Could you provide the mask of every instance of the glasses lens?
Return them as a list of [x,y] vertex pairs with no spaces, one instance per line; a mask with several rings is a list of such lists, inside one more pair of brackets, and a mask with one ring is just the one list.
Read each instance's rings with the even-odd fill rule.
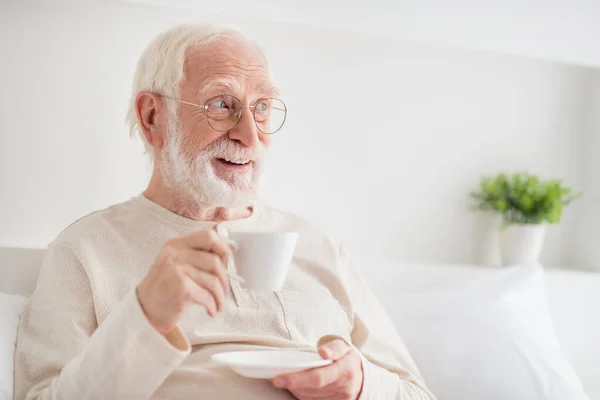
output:
[[254,116],[258,129],[265,134],[272,134],[280,130],[284,123],[287,115],[287,109],[285,105],[281,100],[274,98],[270,98],[266,99],[261,99],[254,107]]
[[209,123],[213,129],[223,132],[228,131],[234,127],[240,118],[242,106],[240,101],[235,97],[227,95],[222,95],[209,100],[206,105],[206,112]]

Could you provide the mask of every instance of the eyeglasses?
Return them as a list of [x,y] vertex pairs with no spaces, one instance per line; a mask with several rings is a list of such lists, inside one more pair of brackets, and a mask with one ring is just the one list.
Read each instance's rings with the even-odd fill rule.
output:
[[[226,132],[234,128],[238,123],[241,118],[244,106],[240,100],[234,96],[230,95],[220,95],[210,99],[203,105],[201,105],[166,96],[161,96],[181,103],[197,107],[203,110],[206,114],[209,125],[217,131]],[[253,114],[253,118],[259,131],[265,134],[274,134],[282,128],[287,116],[287,108],[281,99],[274,98],[259,99],[254,105],[247,105]]]

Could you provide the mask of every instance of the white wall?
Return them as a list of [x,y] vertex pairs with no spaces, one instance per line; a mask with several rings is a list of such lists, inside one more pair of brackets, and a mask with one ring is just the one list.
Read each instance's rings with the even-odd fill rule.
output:
[[306,25],[373,34],[399,39],[444,44],[472,49],[480,49],[511,54],[532,56],[572,63],[600,67],[600,3],[596,0],[514,0],[492,1],[470,0],[427,0],[409,1],[387,0],[314,0],[292,1],[270,0],[237,0],[202,2],[194,0],[118,0],[134,3],[150,4],[199,11],[204,15],[233,17],[261,21],[265,20]]
[[595,71],[587,86],[587,96],[588,112],[586,118],[582,157],[583,183],[584,197],[581,201],[581,205],[577,211],[577,236],[574,261],[576,265],[586,268],[600,271],[600,214],[599,209],[600,203],[600,132],[600,71]]
[[[374,257],[411,262],[477,262],[484,240],[485,220],[467,212],[467,194],[481,174],[528,168],[545,176],[561,177],[575,185],[581,184],[579,158],[586,86],[591,72],[585,69],[530,59],[471,51],[460,51],[354,33],[350,34],[303,26],[245,22],[239,24],[264,45],[291,112],[285,130],[276,136],[271,175],[264,201],[307,215],[346,241],[359,258]],[[115,3],[75,3],[63,5],[14,1],[0,5],[0,50],[8,62],[0,63],[0,117],[2,124],[0,155],[0,245],[45,245],[69,222],[90,211],[133,196],[144,188],[148,171],[140,143],[128,140],[123,124],[133,67],[144,45],[156,33],[174,23],[190,19],[190,12],[157,10]],[[567,211],[562,226],[551,228],[543,257],[548,264],[569,264],[573,255],[574,217]]]

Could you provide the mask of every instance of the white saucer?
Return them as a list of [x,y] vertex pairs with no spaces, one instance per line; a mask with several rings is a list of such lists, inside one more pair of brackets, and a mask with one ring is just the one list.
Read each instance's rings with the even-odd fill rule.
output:
[[265,351],[242,351],[218,353],[211,356],[212,360],[220,364],[227,365],[235,372],[244,377],[260,379],[271,379],[282,374],[298,372],[307,369],[329,365],[333,361],[323,359],[316,353],[305,352],[292,350],[269,350]]

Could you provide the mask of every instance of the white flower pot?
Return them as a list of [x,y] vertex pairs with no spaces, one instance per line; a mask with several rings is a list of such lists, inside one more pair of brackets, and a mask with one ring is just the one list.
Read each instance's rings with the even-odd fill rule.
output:
[[538,261],[542,250],[547,226],[544,224],[512,224],[500,232],[500,244],[502,260],[503,265],[513,265],[534,263]]

